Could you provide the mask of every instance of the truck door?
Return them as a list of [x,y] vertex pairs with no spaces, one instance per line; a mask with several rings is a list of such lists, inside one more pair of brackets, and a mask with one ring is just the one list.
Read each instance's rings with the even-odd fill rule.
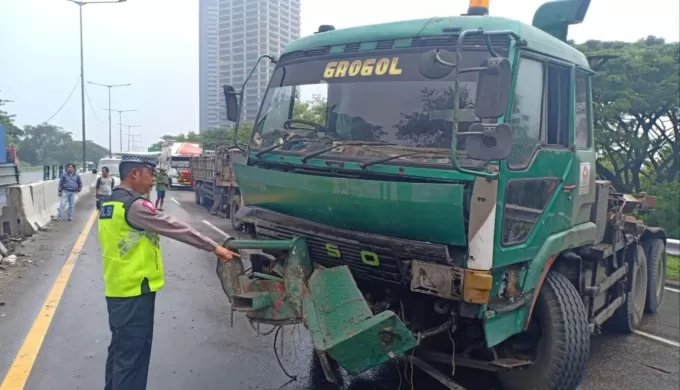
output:
[[[562,241],[553,239],[557,233],[567,231],[576,224],[589,219],[589,205],[578,198],[579,192],[589,194],[594,177],[590,151],[577,151],[572,147],[574,122],[574,66],[533,55],[522,55],[519,62],[510,122],[513,127],[513,150],[511,155],[500,167],[493,261],[494,268],[520,263],[526,265],[520,270],[519,281],[523,293],[530,293],[538,280],[529,280],[532,275],[539,275],[550,255],[561,250]],[[530,305],[525,305],[522,309],[489,319],[484,326],[489,347],[512,335],[521,332]],[[581,184],[582,170],[591,175],[586,178],[588,185]],[[503,271],[494,276],[494,280],[503,279]]]

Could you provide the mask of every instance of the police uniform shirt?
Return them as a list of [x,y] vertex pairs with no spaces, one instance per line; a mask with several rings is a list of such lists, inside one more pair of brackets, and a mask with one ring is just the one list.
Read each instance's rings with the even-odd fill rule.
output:
[[[152,202],[144,198],[140,198],[131,204],[127,212],[127,219],[130,224],[137,228],[147,230],[192,246],[196,248],[211,252],[219,245],[216,242],[197,231],[187,224],[157,210]],[[141,163],[154,170],[158,161],[155,155],[135,154],[123,154],[121,163],[130,162]],[[128,191],[136,197],[142,196],[122,183],[116,187]]]
[[[203,250],[212,252],[218,245],[216,242],[197,231],[190,226],[169,215],[159,212],[151,201],[142,198],[132,203],[130,207],[127,211],[127,216],[129,223],[135,227],[153,232],[158,234],[184,243]],[[134,195],[138,195],[131,189],[122,184],[117,187],[129,191]]]

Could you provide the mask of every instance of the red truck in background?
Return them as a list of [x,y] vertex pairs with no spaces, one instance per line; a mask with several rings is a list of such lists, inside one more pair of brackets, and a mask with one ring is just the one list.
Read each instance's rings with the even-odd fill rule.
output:
[[161,157],[159,163],[159,168],[165,169],[168,174],[168,181],[166,184],[169,190],[177,187],[192,188],[193,182],[190,166],[190,160],[192,156],[200,156],[203,152],[202,145],[195,143],[169,141],[161,144]]

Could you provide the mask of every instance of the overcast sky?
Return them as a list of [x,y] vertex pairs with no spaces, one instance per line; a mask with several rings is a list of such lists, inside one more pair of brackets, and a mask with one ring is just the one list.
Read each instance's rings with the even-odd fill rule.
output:
[[[133,83],[131,87],[112,89],[112,109],[137,109],[139,112],[123,113],[123,123],[142,126],[132,131],[142,135],[140,145],[144,150],[161,135],[198,129],[198,0],[128,0],[121,4],[89,5],[84,7],[85,80],[108,84]],[[41,123],[54,114],[79,80],[78,7],[66,0],[0,0],[0,97],[14,101],[4,108],[16,114],[19,125]],[[656,35],[676,42],[679,38],[679,0],[593,0],[585,22],[572,28],[570,37],[579,42],[589,39],[633,41],[648,35]],[[468,2],[464,0],[429,0],[407,1],[397,7],[394,0],[302,0],[302,36],[309,35],[321,24],[332,24],[339,28],[424,17],[456,15],[465,12]],[[104,146],[108,145],[107,88],[85,85],[93,106],[86,99],[87,137]],[[516,19],[530,23],[535,9],[545,0],[491,0],[491,14]],[[78,87],[66,106],[49,122],[72,131],[75,139],[81,139],[80,92]],[[118,151],[118,114],[114,113],[113,150]]]

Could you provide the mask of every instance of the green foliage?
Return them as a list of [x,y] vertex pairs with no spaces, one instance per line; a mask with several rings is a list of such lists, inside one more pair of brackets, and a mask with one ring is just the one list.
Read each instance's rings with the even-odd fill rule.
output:
[[656,226],[664,228],[668,236],[674,238],[680,237],[680,180],[676,179],[668,183],[657,184],[653,184],[646,188],[646,192],[657,197],[657,203],[654,211],[648,215],[642,216],[646,223],[651,226]]
[[327,123],[327,112],[326,101],[322,98],[315,95],[311,101],[299,101],[299,94],[296,94],[296,101],[293,110],[293,118],[299,120],[303,120],[319,124],[323,124]]
[[664,228],[670,237],[680,237],[680,140],[680,46],[679,42],[666,43],[663,39],[649,37],[634,43],[590,41],[575,46],[589,56],[614,55],[618,57],[606,62],[599,70],[593,81],[593,93],[595,133],[598,153],[598,174],[611,181],[619,191],[644,192],[657,196],[657,206],[654,212],[644,217],[648,224]]
[[[58,164],[62,165],[70,163],[80,163],[82,160],[82,141],[73,141],[71,133],[57,126],[44,123],[36,126],[29,125],[24,127],[23,136],[18,145],[18,152],[21,160],[33,165]],[[97,161],[102,158],[108,156],[108,149],[105,148],[91,141],[87,141],[86,150],[88,160],[93,161]]]
[[8,100],[0,99],[0,125],[4,125],[6,129],[7,139],[7,145],[17,145],[19,141],[19,137],[23,136],[23,131],[15,125],[14,120],[15,115],[11,114],[1,108],[11,101]]
[[668,255],[667,258],[667,273],[666,277],[673,280],[680,281],[680,257]]
[[[44,123],[34,126],[28,125],[21,129],[14,122],[15,115],[2,109],[9,101],[0,98],[0,124],[5,126],[7,134],[7,144],[17,146],[18,155],[23,167],[35,167],[40,169],[44,165],[76,163],[82,163],[82,142],[73,140],[70,132],[57,126]],[[86,141],[86,151],[88,160],[96,161],[108,155],[107,149],[91,141]]]
[[680,166],[680,46],[678,42],[666,43],[663,39],[651,37],[633,43],[619,42],[588,41],[575,46],[589,56],[615,55],[619,57],[609,61],[599,69],[593,83],[594,118],[596,133],[596,142],[601,164],[597,172],[611,182],[621,191],[641,191],[645,180],[655,184],[669,183],[676,179]]
[[[159,146],[163,141],[189,142],[202,144],[204,150],[214,150],[221,145],[234,146],[234,128],[230,127],[220,127],[207,129],[199,133],[189,131],[187,134],[181,133],[177,135],[165,135],[160,138],[163,139],[151,146]],[[246,122],[239,125],[238,136],[238,143],[242,145],[247,144],[250,140],[253,129],[253,122]]]

